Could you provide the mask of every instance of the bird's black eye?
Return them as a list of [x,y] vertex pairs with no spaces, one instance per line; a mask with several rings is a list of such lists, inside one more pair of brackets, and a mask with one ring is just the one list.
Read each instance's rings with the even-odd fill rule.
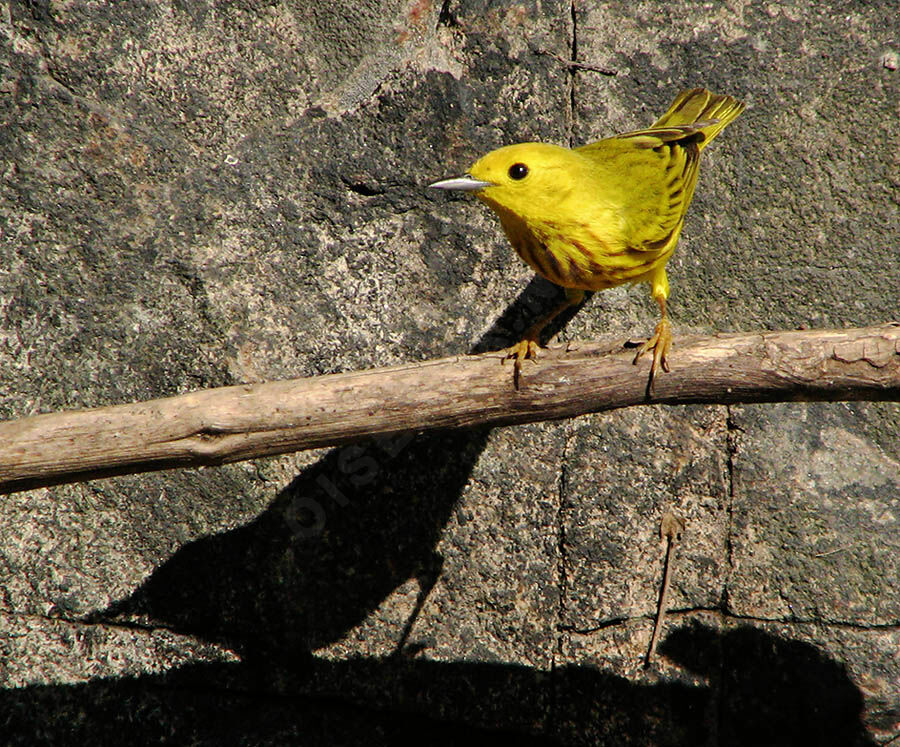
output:
[[527,166],[522,163],[516,163],[511,166],[508,171],[509,177],[514,180],[520,180],[525,178],[529,171]]

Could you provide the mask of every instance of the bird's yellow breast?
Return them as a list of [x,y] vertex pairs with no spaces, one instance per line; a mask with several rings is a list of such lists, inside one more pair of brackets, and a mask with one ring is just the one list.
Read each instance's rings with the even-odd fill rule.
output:
[[603,232],[603,227],[614,225],[614,221],[586,222],[565,214],[557,203],[553,218],[526,218],[492,201],[486,196],[480,196],[498,215],[507,237],[516,252],[535,272],[556,284],[568,288],[596,291],[631,282],[638,282],[668,260],[677,244],[681,223],[652,248],[635,249],[611,231]]

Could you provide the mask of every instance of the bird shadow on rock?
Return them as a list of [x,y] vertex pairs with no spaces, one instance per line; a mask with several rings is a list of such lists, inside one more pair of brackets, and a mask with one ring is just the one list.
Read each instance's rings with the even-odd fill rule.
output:
[[636,682],[589,665],[567,664],[545,672],[514,664],[482,662],[439,662],[405,657],[311,660],[300,670],[288,660],[273,661],[265,674],[246,662],[190,664],[163,674],[95,681],[76,685],[40,685],[0,693],[0,721],[9,744],[28,744],[36,735],[45,743],[119,744],[123,734],[143,742],[160,739],[195,744],[252,743],[396,745],[410,739],[427,744],[496,744],[515,739],[517,744],[616,745],[729,745],[733,747],[777,747],[802,744],[836,747],[875,745],[862,723],[862,697],[842,666],[810,644],[778,638],[756,628],[742,627],[724,632],[693,622],[668,634],[659,652],[702,679],[669,677]]
[[[336,448],[298,475],[257,518],[242,527],[194,540],[179,549],[130,596],[84,618],[90,622],[139,620],[215,640],[263,662],[288,656],[304,658],[309,651],[339,639],[371,613],[392,591],[412,577],[419,579],[420,605],[437,579],[442,562],[433,549],[487,441],[491,428],[397,434]],[[472,352],[509,346],[526,326],[558,301],[559,289],[537,276],[475,345]]]

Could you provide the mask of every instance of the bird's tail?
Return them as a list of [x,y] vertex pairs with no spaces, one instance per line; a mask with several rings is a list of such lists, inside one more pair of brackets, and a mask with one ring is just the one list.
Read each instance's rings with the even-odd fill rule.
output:
[[681,92],[673,102],[668,111],[648,129],[667,128],[688,125],[699,125],[698,129],[703,133],[704,137],[700,144],[701,149],[742,112],[745,106],[743,103],[727,95],[717,95],[701,87]]

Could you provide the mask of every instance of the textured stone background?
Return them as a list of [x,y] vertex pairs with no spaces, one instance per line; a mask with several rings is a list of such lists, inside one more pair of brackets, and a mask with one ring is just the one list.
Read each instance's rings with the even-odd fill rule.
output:
[[[0,417],[123,402],[220,385],[350,370],[508,345],[553,293],[512,254],[491,215],[469,197],[428,193],[421,185],[463,171],[481,152],[529,138],[574,144],[650,123],[680,89],[700,84],[744,98],[749,108],[710,148],[679,250],[671,263],[673,321],[677,332],[859,325],[897,319],[900,294],[900,110],[896,3],[784,3],[540,2],[343,0],[0,3]],[[493,431],[441,433],[210,469],[150,474],[14,494],[0,500],[0,729],[8,742],[119,743],[124,735],[197,743],[393,744],[405,737],[432,744],[496,740],[504,733],[571,744],[872,745],[900,734],[900,441],[897,404],[647,408]],[[567,325],[562,339],[646,335],[656,318],[645,288],[598,293]],[[686,519],[660,661],[642,670],[663,566],[658,519],[670,507]]]

